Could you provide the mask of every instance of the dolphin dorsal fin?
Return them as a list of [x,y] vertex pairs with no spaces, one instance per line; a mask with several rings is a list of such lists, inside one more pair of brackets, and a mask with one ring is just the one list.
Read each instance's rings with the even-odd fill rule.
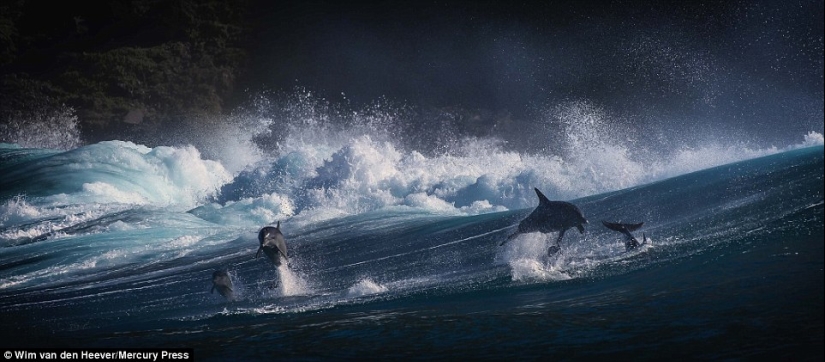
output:
[[536,188],[534,188],[535,191],[539,199],[540,203],[539,205],[551,204],[550,203],[551,201],[540,191]]
[[277,221],[277,223],[276,228],[279,229],[280,227],[280,221]]

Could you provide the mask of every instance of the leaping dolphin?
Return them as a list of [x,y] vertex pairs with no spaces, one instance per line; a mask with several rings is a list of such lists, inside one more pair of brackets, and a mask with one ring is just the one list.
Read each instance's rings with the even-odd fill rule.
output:
[[631,231],[634,231],[640,228],[644,223],[633,224],[613,223],[605,221],[602,221],[603,225],[609,229],[620,232],[626,236],[627,240],[625,244],[627,250],[631,250],[636,248],[646,243],[646,236],[643,232],[643,242],[640,244],[637,240],[631,233]]
[[222,269],[214,271],[212,278],[213,285],[210,293],[214,293],[215,289],[217,289],[220,295],[226,298],[231,301],[234,300],[234,295],[232,287],[232,283],[227,271]]
[[560,250],[560,243],[567,229],[575,226],[582,233],[584,233],[584,224],[588,223],[578,207],[570,203],[562,201],[551,201],[535,187],[534,189],[539,199],[539,204],[534,211],[519,223],[517,231],[509,236],[500,246],[504,245],[508,241],[518,235],[524,233],[538,232],[547,233],[559,231],[555,246],[551,246],[548,250],[549,255],[554,254]]
[[281,263],[280,257],[283,256],[284,260],[288,259],[287,248],[284,237],[280,230],[280,222],[278,221],[276,227],[268,226],[264,227],[259,231],[258,238],[260,245],[255,257],[257,258],[261,251],[278,267]]

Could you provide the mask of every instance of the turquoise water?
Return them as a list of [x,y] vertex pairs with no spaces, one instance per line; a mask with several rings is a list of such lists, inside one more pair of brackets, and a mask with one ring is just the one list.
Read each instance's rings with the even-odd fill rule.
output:
[[[500,153],[488,157],[525,160],[507,172],[497,171],[486,158],[430,157],[397,151],[375,140],[361,139],[333,151],[334,157],[316,157],[306,148],[241,171],[227,170],[220,161],[205,160],[194,147],[145,147],[126,142],[104,142],[65,152],[0,146],[0,244],[0,310],[3,320],[2,345],[12,347],[192,347],[198,360],[240,358],[263,359],[395,358],[432,359],[470,358],[501,359],[662,358],[823,360],[823,149],[822,145],[719,158],[715,164],[660,166],[654,174],[622,176],[641,164],[627,161],[622,169],[591,177],[560,161]],[[537,203],[531,187],[578,205],[589,221],[584,234],[570,231],[564,238],[561,253],[547,258],[545,251],[556,235],[526,234],[498,247]],[[264,258],[255,259],[257,229],[279,219],[292,254],[289,266],[275,267]],[[637,251],[625,252],[622,236],[603,227],[600,220],[639,222],[650,243]],[[231,302],[209,292],[214,269],[227,268],[239,299]],[[567,179],[540,176],[544,167],[555,166]]]

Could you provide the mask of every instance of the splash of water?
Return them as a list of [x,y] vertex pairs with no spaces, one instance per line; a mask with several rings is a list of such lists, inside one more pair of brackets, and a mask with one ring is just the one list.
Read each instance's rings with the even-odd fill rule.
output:
[[22,147],[67,150],[82,145],[77,117],[73,108],[64,106],[55,109],[49,108],[40,108],[26,114],[19,114],[5,115],[5,119],[0,122],[0,142],[4,142],[16,144]]
[[364,278],[357,283],[350,287],[347,291],[347,297],[351,298],[355,298],[359,297],[387,292],[388,288],[384,286],[375,282],[369,278]]
[[277,270],[280,281],[278,288],[279,295],[284,296],[288,296],[307,295],[313,292],[307,280],[305,279],[295,271],[291,269],[285,264],[280,264]]
[[[557,140],[562,146],[533,153],[512,151],[501,139],[462,136],[453,132],[446,132],[453,142],[446,142],[441,151],[425,150],[409,140],[407,123],[411,121],[408,109],[381,103],[364,110],[348,111],[306,92],[292,99],[276,112],[280,119],[272,119],[270,134],[278,134],[264,160],[248,167],[222,188],[216,203],[204,217],[214,220],[225,218],[223,213],[238,212],[238,204],[253,205],[257,199],[278,200],[269,204],[267,218],[297,217],[317,221],[330,217],[357,214],[386,208],[409,207],[441,214],[474,214],[535,206],[534,186],[553,199],[566,200],[630,187],[710,167],[782,151],[774,146],[760,148],[739,142],[709,141],[703,144],[672,143],[671,148],[661,149],[641,141],[633,130],[619,124],[603,109],[587,101],[573,101],[550,107],[544,121],[563,131]],[[806,144],[819,142],[815,133],[806,136]]]
[[[822,134],[810,132],[801,145],[760,147],[721,137],[697,145],[674,141],[665,148],[642,141],[633,130],[619,124],[607,111],[589,101],[571,101],[549,107],[536,130],[558,144],[533,152],[516,152],[504,140],[493,137],[473,137],[461,132],[442,115],[432,118],[447,125],[433,126],[433,120],[411,108],[381,100],[363,109],[351,110],[344,104],[333,104],[306,91],[298,91],[281,100],[259,97],[247,111],[231,116],[227,122],[209,122],[193,135],[202,145],[151,148],[127,142],[103,142],[50,158],[64,168],[81,168],[87,170],[59,183],[67,191],[51,190],[38,204],[62,205],[83,203],[195,207],[192,213],[204,219],[223,224],[265,224],[277,219],[295,218],[308,222],[390,208],[417,209],[439,214],[464,215],[524,208],[535,206],[534,186],[553,199],[568,200],[643,184],[718,165],[779,152],[786,148],[822,144]],[[7,201],[7,220],[24,214]]]

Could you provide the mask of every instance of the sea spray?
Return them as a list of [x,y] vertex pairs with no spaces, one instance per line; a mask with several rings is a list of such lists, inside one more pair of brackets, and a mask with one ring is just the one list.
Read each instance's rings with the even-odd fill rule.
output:
[[365,278],[360,280],[355,284],[348,289],[346,293],[346,297],[351,298],[355,298],[370,295],[387,292],[388,288],[384,286],[375,282],[369,278]]
[[[633,132],[618,132],[611,115],[592,103],[576,101],[553,108],[547,122],[560,122],[564,129],[562,151],[517,152],[508,148],[507,143],[495,138],[461,137],[453,133],[440,151],[423,150],[410,140],[404,124],[416,115],[406,108],[386,103],[358,110],[326,103],[307,93],[275,112],[276,104],[244,120],[211,136],[219,140],[222,131],[235,140],[210,151],[219,160],[231,159],[234,151],[256,156],[236,158],[230,168],[201,154],[194,146],[150,147],[122,141],[103,142],[64,152],[49,153],[12,147],[0,148],[11,163],[20,160],[5,176],[3,191],[8,198],[25,193],[25,205],[4,200],[2,237],[7,241],[36,238],[110,212],[118,212],[133,207],[169,207],[188,211],[209,222],[255,228],[276,219],[297,218],[305,223],[393,208],[404,207],[442,215],[470,215],[534,207],[535,199],[532,189],[536,186],[552,199],[569,200],[639,185],[717,165],[822,143],[822,135],[813,131],[804,136],[804,142],[784,147],[759,147],[735,142],[685,146],[675,143],[671,149],[656,149],[636,139]],[[280,136],[271,149],[251,149],[263,145],[257,137],[275,132]],[[57,216],[69,212],[72,218]]]
[[[202,158],[198,150],[193,147],[162,147],[150,148],[129,142],[117,141],[107,141],[32,160],[21,165],[5,175],[4,181],[11,185],[5,192],[26,191],[30,203],[36,201],[39,205],[112,204],[150,205],[189,208],[196,206],[218,191],[220,186],[231,180],[231,176],[220,163]],[[36,187],[21,187],[34,184]]]
[[80,130],[78,126],[78,120],[74,109],[66,106],[54,107],[43,106],[43,107],[32,106],[29,112],[6,113],[0,114],[0,139],[0,143],[13,143],[22,147],[64,150],[72,149],[82,145]]
[[[723,144],[710,142],[696,145],[672,142],[670,149],[642,142],[636,131],[617,125],[613,116],[593,102],[573,101],[549,107],[544,120],[555,125],[544,130],[561,128],[562,132],[554,138],[562,146],[529,152],[515,152],[503,140],[492,137],[471,137],[450,130],[438,152],[414,142],[415,124],[425,121],[423,114],[410,111],[409,107],[383,102],[358,110],[349,109],[346,104],[334,104],[307,91],[300,91],[278,102],[268,102],[262,113],[269,113],[271,122],[268,131],[270,143],[260,143],[268,156],[240,172],[233,181],[223,185],[213,208],[217,214],[222,207],[236,208],[235,201],[274,198],[282,200],[267,210],[266,214],[284,216],[290,215],[318,221],[325,219],[310,215],[337,217],[402,206],[421,209],[438,214],[468,215],[523,208],[534,206],[533,187],[541,188],[551,199],[566,200],[632,187],[693,171],[739,160],[780,152],[776,147],[754,148],[738,143]],[[804,142],[816,142],[815,133]]]
[[312,293],[312,290],[306,280],[297,272],[289,267],[286,263],[283,263],[277,267],[277,272],[280,282],[277,291],[280,296],[291,296],[306,295]]
[[566,280],[571,278],[565,271],[564,258],[559,253],[548,257],[547,250],[550,245],[554,245],[556,233],[546,234],[536,233],[521,234],[504,245],[496,255],[496,263],[506,263],[511,268],[511,276],[514,281],[526,282],[537,280]]

